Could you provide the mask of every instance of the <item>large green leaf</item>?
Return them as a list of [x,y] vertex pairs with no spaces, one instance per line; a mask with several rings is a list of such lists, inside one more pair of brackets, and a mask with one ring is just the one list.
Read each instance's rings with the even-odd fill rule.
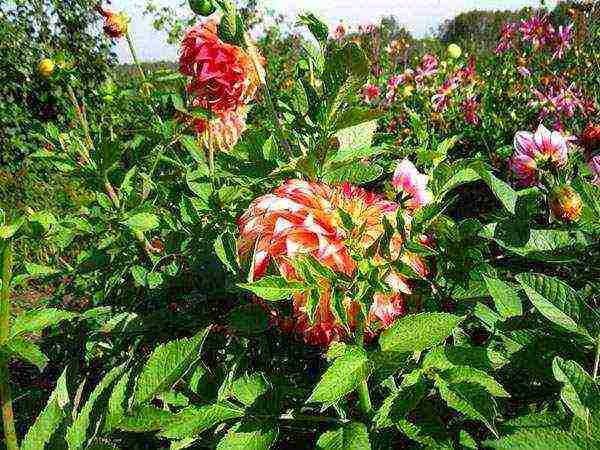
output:
[[583,421],[589,423],[591,415],[590,409],[594,407],[600,411],[600,386],[594,382],[592,378],[580,365],[573,361],[566,361],[559,357],[555,357],[552,366],[554,374],[556,379],[563,384],[561,391],[561,398],[574,415]]
[[395,322],[393,326],[382,333],[379,339],[379,343],[383,351],[406,352],[414,352],[421,351],[436,346],[445,340],[454,330],[464,318],[455,315],[444,313],[420,313],[422,314],[410,315],[401,318]]
[[523,311],[521,301],[515,289],[507,283],[499,279],[486,276],[483,277],[490,295],[493,299],[497,310],[504,319],[522,315]]
[[357,386],[369,376],[372,368],[367,354],[362,348],[356,347],[348,347],[342,356],[335,359],[331,365],[326,371],[319,382],[315,387],[310,397],[306,402],[318,402],[330,405],[336,402],[357,388]]
[[200,351],[204,341],[210,330],[209,326],[191,338],[186,338],[173,341],[161,345],[155,349],[139,375],[135,389],[134,400],[134,405],[141,405],[151,400],[156,394],[166,390],[170,390],[175,383],[188,371],[193,364],[200,356]]
[[240,418],[244,416],[244,410],[237,406],[227,401],[223,401],[215,404],[200,406],[202,407],[191,406],[184,409],[172,417],[162,428],[161,435],[170,439],[181,439],[196,436],[208,429],[221,423],[234,419]]
[[241,288],[250,291],[262,299],[271,301],[284,300],[289,298],[294,294],[304,292],[307,288],[303,284],[293,281],[288,281],[284,278],[280,276],[266,276],[254,282],[250,283],[237,284]]
[[53,308],[48,308],[44,309],[39,309],[31,310],[17,317],[13,323],[10,334],[12,338],[19,336],[26,333],[37,333],[48,327],[50,327],[66,320],[70,320],[78,315],[77,314],[70,312]]
[[166,410],[154,407],[155,406],[142,406],[134,409],[127,415],[121,418],[119,422],[118,428],[125,431],[140,433],[146,432],[157,431],[170,422],[173,418],[174,414]]
[[523,429],[497,440],[488,440],[483,442],[483,446],[498,450],[591,450],[584,441],[576,436],[557,427],[552,428],[548,427],[546,428],[537,428]]
[[478,385],[484,388],[490,395],[497,397],[511,397],[502,386],[495,379],[485,372],[481,370],[466,366],[456,366],[445,370],[439,374],[447,383],[452,384],[469,383]]
[[68,429],[66,435],[66,439],[69,450],[76,450],[85,448],[100,430],[103,422],[104,408],[104,402],[108,400],[106,394],[113,385],[125,370],[125,365],[115,367],[109,371],[92,392],[72,424]]
[[383,168],[375,163],[365,163],[360,161],[356,161],[341,166],[327,172],[323,176],[323,181],[334,184],[345,182],[349,182],[353,184],[362,184],[374,181],[383,175]]
[[106,415],[104,429],[105,432],[110,432],[113,428],[117,427],[126,415],[129,408],[129,402],[131,394],[131,370],[129,370],[120,378],[114,387],[108,402],[107,414]]
[[214,241],[214,250],[220,260],[229,271],[233,273],[238,273],[239,269],[237,259],[236,241],[232,233],[228,232],[224,232]]
[[33,343],[24,339],[18,338],[13,338],[7,342],[5,347],[6,351],[22,360],[24,360],[36,366],[42,372],[47,365],[48,359],[37,346]]
[[215,450],[267,450],[273,447],[279,433],[277,425],[271,422],[257,420],[238,423],[230,429],[226,436],[221,439]]
[[128,227],[136,231],[143,232],[153,230],[158,228],[160,224],[158,217],[154,214],[148,213],[139,213],[134,215],[133,215],[126,220],[125,223]]
[[435,380],[435,384],[441,396],[446,402],[448,406],[464,414],[470,418],[481,422],[493,432],[496,437],[499,437],[494,425],[496,410],[493,400],[485,389],[478,384],[467,382],[463,382],[456,384],[449,384],[443,377],[436,375]]
[[50,441],[67,416],[66,406],[70,403],[69,394],[67,388],[66,379],[67,369],[65,369],[58,380],[56,388],[52,393],[45,408],[38,416],[36,420],[30,428],[21,444],[21,450],[43,450]]
[[582,301],[577,292],[561,280],[541,274],[536,274],[522,273],[516,277],[531,301],[541,314],[557,325],[567,330],[585,337],[593,342],[592,338],[586,330],[580,325],[582,309]]
[[249,407],[261,396],[270,390],[271,386],[270,384],[262,373],[254,373],[250,375],[245,374],[234,381],[231,386],[231,391],[236,400]]
[[352,422],[343,425],[334,430],[328,431],[322,434],[319,438],[316,446],[317,450],[371,450],[369,438],[369,434],[366,427],[363,423],[356,422]]
[[384,428],[393,426],[397,424],[401,421],[406,418],[407,414],[417,406],[427,393],[428,389],[423,376],[419,372],[417,382],[409,386],[403,387],[398,391],[391,393],[384,401],[381,407],[377,412],[373,420],[377,428]]

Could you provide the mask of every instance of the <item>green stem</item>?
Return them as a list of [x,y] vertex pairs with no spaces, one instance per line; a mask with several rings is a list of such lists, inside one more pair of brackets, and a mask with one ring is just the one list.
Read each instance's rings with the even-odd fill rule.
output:
[[[366,379],[361,381],[361,382],[357,388],[357,392],[359,401],[359,406],[361,411],[367,418],[371,417],[373,410],[370,394],[367,381]],[[358,320],[357,326],[355,334],[355,340],[358,346],[364,346],[364,318],[361,313],[361,316]]]
[[137,67],[141,77],[145,82],[146,80],[146,75],[139,62],[136,51],[134,46],[129,32],[126,32],[126,37],[132,58],[134,62],[134,63]]
[[593,371],[593,380],[597,380],[599,370],[600,362],[600,334],[597,338],[597,345],[595,359]]
[[[2,260],[2,289],[0,297],[0,346],[4,346],[7,342],[9,338],[10,322],[10,288],[12,279],[13,259],[11,242],[7,240],[3,243],[1,256]],[[14,415],[12,407],[12,399],[9,381],[9,376],[8,359],[4,352],[0,358],[0,399],[3,421],[5,442],[7,450],[18,450],[18,445],[14,421]]]

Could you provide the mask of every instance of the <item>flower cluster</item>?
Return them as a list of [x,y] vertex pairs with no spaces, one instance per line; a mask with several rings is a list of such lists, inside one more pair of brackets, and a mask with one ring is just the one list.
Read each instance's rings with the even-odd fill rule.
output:
[[[396,231],[390,240],[389,251],[368,256],[368,251],[384,233],[384,217],[393,220],[400,206],[364,189],[347,184],[332,186],[300,180],[289,180],[273,192],[254,200],[247,211],[239,220],[240,235],[238,249],[240,257],[251,257],[251,280],[259,279],[266,274],[271,263],[286,280],[306,281],[296,262],[309,256],[336,274],[355,277],[360,269],[357,258],[380,268],[384,284],[372,294],[371,303],[365,322],[367,337],[381,328],[389,327],[395,319],[406,312],[405,296],[413,292],[410,280],[396,269],[394,264],[401,261],[421,277],[426,277],[429,271],[424,261],[416,255],[402,250],[403,237]],[[318,289],[293,295],[293,328],[307,343],[327,346],[331,341],[345,339],[355,327],[362,306],[350,297],[349,293],[325,276],[316,277]],[[345,227],[341,213],[350,217],[354,225],[351,229]],[[421,189],[422,178],[414,186],[405,182],[413,191]],[[404,210],[405,222],[410,226],[410,215]],[[347,317],[346,325],[339,317],[342,313]],[[339,300],[334,309],[334,297]]]
[[[572,32],[573,24],[562,25],[557,28],[554,27],[547,13],[533,15],[528,19],[520,21],[520,23],[508,23],[503,25],[500,38],[496,48],[496,54],[504,53],[514,47],[515,39],[519,38],[523,44],[530,43],[534,51],[544,48],[549,48],[554,59],[562,59],[565,55],[566,51],[571,48]],[[517,31],[521,33],[519,37]]]
[[181,46],[179,64],[181,74],[192,77],[186,89],[193,97],[193,106],[205,109],[216,117],[209,123],[203,119],[198,120],[197,130],[224,133],[220,136],[204,138],[234,145],[244,127],[242,126],[245,115],[245,107],[254,97],[260,83],[260,76],[250,55],[241,48],[222,41],[217,34],[217,23],[210,19],[204,23],[188,29]]
[[528,105],[539,108],[538,120],[542,121],[549,117],[553,119],[557,127],[561,126],[561,119],[574,117],[577,112],[581,113],[584,116],[595,111],[595,106],[594,102],[586,98],[579,88],[577,88],[574,83],[569,83],[565,80],[561,78],[555,78],[552,82],[544,86],[532,89],[536,99],[531,101]]
[[585,150],[585,154],[591,173],[592,171],[593,178],[592,182],[600,187],[600,125],[589,123],[586,127],[581,136],[581,144]]

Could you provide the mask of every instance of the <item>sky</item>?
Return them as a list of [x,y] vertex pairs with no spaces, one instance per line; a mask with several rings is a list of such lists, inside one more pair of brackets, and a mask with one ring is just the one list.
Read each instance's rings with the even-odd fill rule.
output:
[[[263,0],[266,7],[293,17],[300,11],[308,10],[316,13],[332,26],[342,21],[349,26],[355,26],[361,23],[373,23],[383,16],[394,15],[401,24],[414,35],[418,37],[425,35],[445,20],[453,17],[461,12],[477,9],[499,10],[506,9],[518,9],[524,6],[540,6],[540,0],[292,0]],[[143,15],[145,0],[111,0],[111,9],[124,10],[131,18],[130,29],[140,60],[145,61],[168,60],[177,60],[177,47],[166,44],[166,35],[153,29],[151,18]],[[132,62],[126,42],[122,39],[116,45],[115,49],[121,62]],[[181,0],[154,0],[155,4],[167,6],[177,6]],[[553,2],[546,1],[547,6]]]

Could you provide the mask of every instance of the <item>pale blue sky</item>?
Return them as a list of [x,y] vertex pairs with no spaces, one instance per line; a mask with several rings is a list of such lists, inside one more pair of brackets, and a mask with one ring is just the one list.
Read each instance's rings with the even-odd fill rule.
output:
[[[299,11],[308,10],[315,12],[333,26],[341,20],[352,27],[362,23],[376,22],[383,15],[394,15],[402,25],[417,36],[422,36],[444,20],[452,17],[461,12],[476,9],[515,9],[525,6],[540,6],[540,0],[293,0],[264,0],[265,6],[287,14],[294,15]],[[151,19],[142,15],[144,0],[112,0],[112,8],[126,11],[132,19],[131,30],[140,59],[144,61],[159,60],[175,60],[177,56],[177,47],[166,45],[166,37],[152,28]],[[122,39],[115,48],[121,62],[131,62],[126,42]],[[179,0],[153,0],[160,5],[178,5]],[[556,2],[547,0],[546,4],[551,4]]]

